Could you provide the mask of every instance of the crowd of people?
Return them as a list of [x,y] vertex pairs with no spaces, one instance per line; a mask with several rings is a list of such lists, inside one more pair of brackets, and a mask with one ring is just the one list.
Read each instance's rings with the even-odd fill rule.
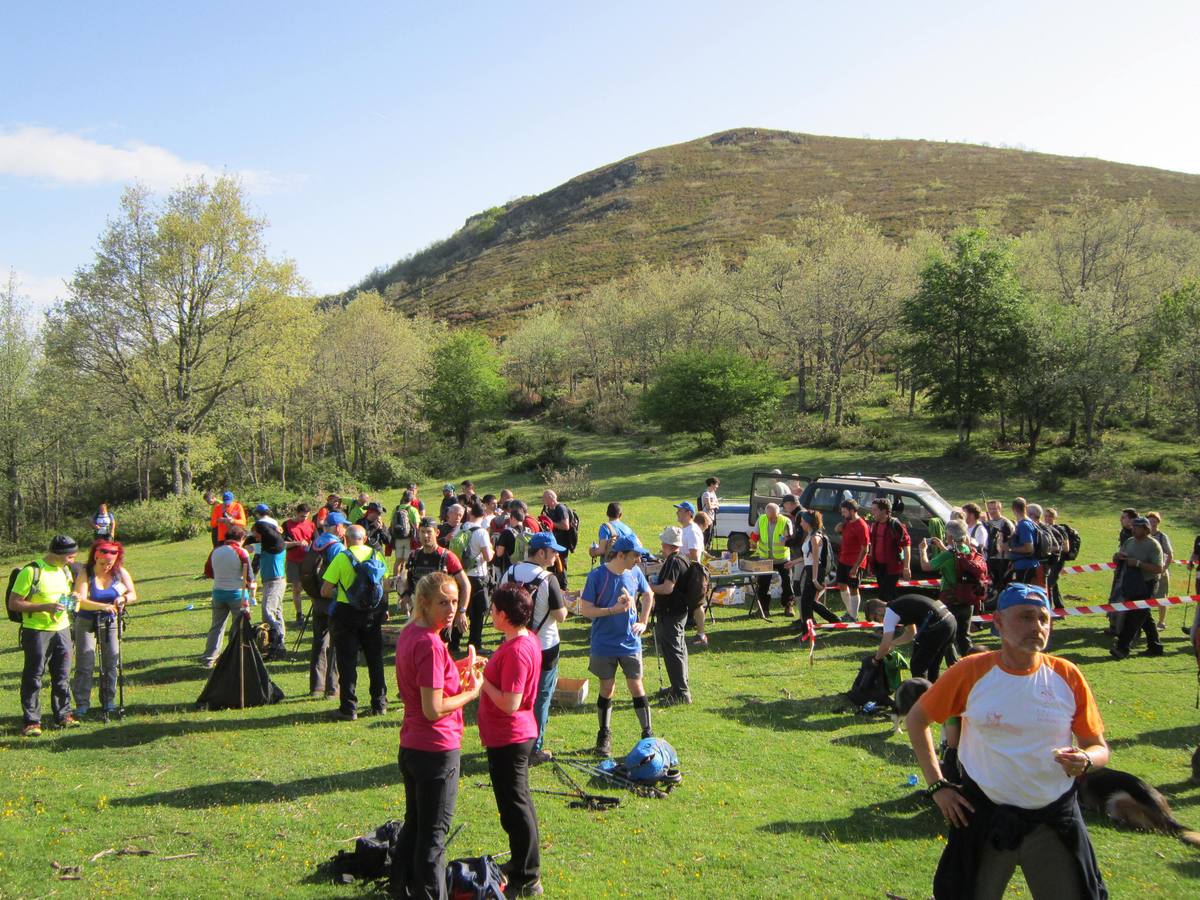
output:
[[[212,548],[204,566],[211,583],[211,623],[200,662],[213,667],[229,624],[258,606],[269,637],[268,659],[285,651],[285,597],[290,586],[295,625],[309,630],[309,684],[312,697],[337,701],[336,720],[388,713],[383,625],[398,617],[395,676],[403,707],[399,763],[405,787],[404,865],[413,895],[437,897],[457,790],[464,707],[478,701],[477,719],[498,810],[512,853],[505,872],[516,896],[541,893],[537,815],[527,785],[529,768],[551,760],[546,734],[560,656],[559,628],[571,605],[590,622],[588,670],[598,678],[596,754],[613,752],[613,705],[618,673],[624,678],[641,738],[653,736],[652,704],[643,680],[643,638],[652,637],[670,683],[654,698],[659,706],[692,702],[686,629],[695,627],[693,649],[707,647],[706,605],[692,574],[712,553],[720,481],[711,477],[696,502],[678,501],[652,555],[612,501],[587,552],[592,565],[576,598],[568,594],[567,561],[579,545],[581,525],[577,514],[548,489],[536,514],[509,490],[479,496],[470,482],[444,485],[436,516],[429,514],[413,483],[392,513],[364,492],[348,504],[334,493],[316,511],[299,502],[281,523],[263,503],[249,514],[231,491],[210,499]],[[781,497],[767,505],[749,535],[753,554],[771,563],[754,581],[755,612],[769,619],[775,578],[783,611],[803,630],[814,617],[830,622],[882,621],[883,635],[872,659],[881,664],[896,647],[910,645],[910,673],[933,686],[909,716],[913,743],[936,805],[954,828],[935,884],[939,896],[958,896],[971,876],[979,896],[999,895],[1015,867],[1055,866],[1034,891],[1071,885],[1092,897],[1102,882],[1076,808],[1065,799],[1073,776],[1108,762],[1102,724],[1086,681],[1073,665],[1045,654],[1063,567],[1078,555],[1081,537],[1052,510],[1016,497],[1009,519],[1001,502],[966,503],[934,534],[915,543],[887,497],[874,498],[869,513],[845,495],[832,529],[781,482]],[[116,711],[122,611],[138,597],[111,514],[101,506],[85,564],[72,538],[56,536],[43,557],[19,570],[6,601],[10,615],[21,621],[23,735],[41,734],[40,688],[49,671],[55,724],[70,728],[89,714],[97,656],[100,664],[99,704],[106,715]],[[1173,550],[1159,513],[1122,510],[1110,599],[1166,597]],[[1138,633],[1145,634],[1147,656],[1161,656],[1163,617],[1141,608],[1112,617],[1113,657],[1125,659]],[[1013,807],[1031,825],[1003,855],[994,854],[978,835]],[[988,725],[1004,720],[1046,735],[1038,746],[1056,747],[1053,757],[1025,759],[1027,745],[1009,747]],[[972,616],[991,610],[1001,649],[988,654],[972,641]],[[956,755],[952,765],[934,754],[929,724],[946,721]],[[926,573],[940,577],[936,595],[901,589]],[[1033,716],[1033,695],[1056,698],[1054,721]],[[356,681],[361,656],[368,671],[368,694],[360,705]],[[501,641],[485,655],[488,619]],[[1063,841],[1046,847],[1045,830],[1056,831]],[[1188,563],[1200,563],[1200,537]],[[863,603],[864,582],[876,597]]]

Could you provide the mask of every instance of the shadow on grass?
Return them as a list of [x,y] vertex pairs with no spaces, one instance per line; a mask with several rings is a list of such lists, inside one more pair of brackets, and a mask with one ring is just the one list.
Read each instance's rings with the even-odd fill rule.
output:
[[1143,744],[1147,744],[1164,749],[1171,749],[1186,750],[1194,748],[1198,732],[1197,725],[1187,725],[1153,731],[1148,731],[1133,737],[1114,738],[1109,742],[1114,748],[1123,747],[1135,747]]
[[280,783],[263,780],[231,780],[125,798],[111,800],[111,806],[164,806],[188,809],[201,809],[223,806],[287,802],[310,796],[325,795],[333,792],[370,789],[396,785],[403,782],[397,763],[391,762],[368,769],[344,774],[317,776]]
[[781,730],[832,731],[859,721],[850,715],[840,719],[828,718],[849,707],[849,702],[840,694],[799,699],[787,699],[763,700],[756,697],[741,695],[735,697],[736,705],[717,710],[718,714],[735,720],[746,726]]
[[893,738],[894,728],[889,724],[884,732],[868,734],[855,733],[838,737],[831,740],[831,744],[859,747],[888,762],[901,766],[916,766],[916,759],[911,746],[906,737]]
[[936,835],[944,828],[920,790],[898,798],[858,808],[846,816],[838,819],[819,818],[811,821],[777,821],[760,826],[758,830],[773,834],[797,833],[825,840],[859,843],[870,843],[882,840],[928,840]]

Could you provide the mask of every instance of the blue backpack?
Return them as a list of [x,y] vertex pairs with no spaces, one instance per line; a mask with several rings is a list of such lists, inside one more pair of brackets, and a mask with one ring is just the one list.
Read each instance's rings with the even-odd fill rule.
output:
[[621,766],[624,776],[635,782],[652,784],[670,778],[673,769],[677,772],[680,762],[678,755],[672,746],[664,739],[657,737],[651,737],[640,740],[625,758]]
[[347,549],[344,554],[350,559],[354,574],[354,579],[350,587],[345,589],[346,599],[350,606],[363,612],[373,612],[383,607],[384,598],[383,579],[386,573],[386,567],[375,551],[367,559],[360,561]]

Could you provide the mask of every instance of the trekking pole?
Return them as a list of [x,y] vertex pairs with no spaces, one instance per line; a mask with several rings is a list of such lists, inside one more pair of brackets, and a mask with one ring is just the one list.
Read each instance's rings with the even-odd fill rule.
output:
[[245,638],[245,631],[250,618],[249,610],[246,610],[238,623],[238,641],[239,673],[240,709],[245,709],[245,691],[244,668],[245,655],[247,648]]
[[313,614],[313,604],[310,602],[308,613],[304,618],[295,642],[293,648],[293,653],[298,653],[300,649],[307,626]]
[[[118,719],[123,719],[124,714],[123,681],[122,636],[125,625],[125,616],[122,609],[118,614],[116,623],[117,625],[117,665],[118,687],[118,704],[117,715]],[[109,626],[111,629],[111,622]]]
[[657,638],[655,625],[656,619],[656,614],[653,610],[652,612],[649,626],[651,630],[651,641],[656,659],[659,689],[659,694],[663,694],[663,669],[662,660],[657,643]]

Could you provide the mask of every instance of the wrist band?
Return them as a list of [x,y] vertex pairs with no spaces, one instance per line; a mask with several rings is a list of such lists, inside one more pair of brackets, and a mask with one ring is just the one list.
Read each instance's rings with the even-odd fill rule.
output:
[[957,787],[943,777],[928,786],[925,791],[926,797],[932,799],[937,792],[944,788],[953,788]]
[[1094,765],[1090,756],[1086,751],[1082,751],[1084,754],[1087,761],[1086,762],[1085,767],[1082,774],[1086,774],[1092,769]]

